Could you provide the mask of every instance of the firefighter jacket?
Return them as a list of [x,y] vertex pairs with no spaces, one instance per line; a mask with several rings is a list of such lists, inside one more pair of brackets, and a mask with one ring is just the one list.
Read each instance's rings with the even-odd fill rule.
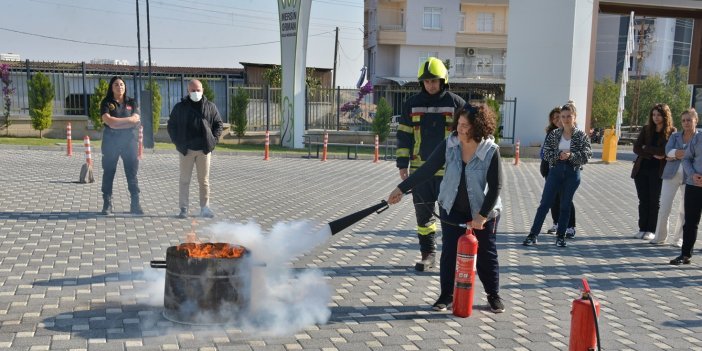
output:
[[[451,132],[454,112],[466,104],[461,97],[444,89],[438,94],[430,95],[423,89],[419,93],[409,97],[404,106],[397,131],[397,159],[396,164],[399,169],[410,168],[410,174],[421,166],[429,157],[434,150]],[[434,175],[443,176],[443,167]]]

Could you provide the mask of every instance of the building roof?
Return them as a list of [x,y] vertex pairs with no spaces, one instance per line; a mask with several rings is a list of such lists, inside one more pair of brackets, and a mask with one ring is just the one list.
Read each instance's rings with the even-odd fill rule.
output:
[[[270,68],[276,66],[280,66],[277,64],[273,64],[255,63],[243,62],[239,62],[242,66],[247,67],[247,66],[252,67]],[[320,71],[322,72],[327,71],[331,71],[334,69],[330,68],[310,67],[307,68],[312,68],[316,71]]]
[[[241,76],[244,68],[194,67],[162,66],[152,66],[152,73],[157,74],[176,74],[199,75],[232,75]],[[71,71],[82,70],[82,63],[74,62],[55,62],[33,61],[28,61],[31,69],[54,71]],[[135,65],[94,64],[89,63],[85,63],[85,69],[89,72],[108,72],[112,73],[116,72],[133,73],[138,73],[139,67]],[[26,66],[27,61],[0,61],[1,63],[6,64],[15,69],[22,69]],[[147,74],[148,70],[148,65],[142,67],[142,74]]]

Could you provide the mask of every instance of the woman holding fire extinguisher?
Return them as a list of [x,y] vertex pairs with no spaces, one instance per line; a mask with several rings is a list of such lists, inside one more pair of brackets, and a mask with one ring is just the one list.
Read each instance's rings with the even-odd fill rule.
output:
[[442,222],[442,240],[443,244],[440,262],[441,294],[431,309],[438,311],[445,311],[451,307],[453,298],[458,239],[467,231],[459,224],[466,224],[473,229],[478,241],[477,264],[477,272],[486,292],[491,311],[495,313],[504,312],[505,308],[499,294],[499,266],[496,242],[496,231],[500,216],[501,206],[500,194],[502,179],[502,172],[498,147],[493,137],[496,127],[495,113],[486,105],[473,106],[468,104],[455,113],[451,135],[438,146],[422,166],[401,183],[389,194],[388,204],[398,203],[404,194],[417,185],[430,178],[445,164],[445,174],[441,183],[438,201],[440,205],[440,218]]

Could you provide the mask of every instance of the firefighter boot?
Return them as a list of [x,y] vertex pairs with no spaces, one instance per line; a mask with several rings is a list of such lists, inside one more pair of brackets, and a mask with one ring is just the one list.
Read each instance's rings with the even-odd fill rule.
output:
[[421,254],[422,256],[421,261],[415,264],[415,270],[420,272],[427,271],[434,267],[435,263],[436,253],[436,248],[435,233],[432,233],[424,235],[418,234],[419,241]]
[[103,195],[103,205],[102,209],[101,214],[107,216],[112,214],[112,202],[111,195]]
[[131,197],[130,209],[130,213],[136,215],[142,215],[145,213],[144,212],[140,204],[139,198],[139,194],[133,194]]

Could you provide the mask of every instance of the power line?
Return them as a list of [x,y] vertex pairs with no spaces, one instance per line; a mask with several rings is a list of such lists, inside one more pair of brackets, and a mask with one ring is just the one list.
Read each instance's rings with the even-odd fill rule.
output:
[[[103,46],[125,48],[137,48],[137,46],[131,45],[110,44],[77,40],[75,39],[63,38],[45,35],[26,32],[5,28],[0,27],[0,30],[2,30],[20,34],[48,39],[71,42],[82,44]],[[199,47],[151,47],[155,50],[196,50],[219,49],[243,47],[263,45],[271,44],[281,42],[278,40],[274,41],[255,43],[219,46]],[[316,34],[310,35],[307,37],[312,37],[330,33],[332,32],[324,32]]]

